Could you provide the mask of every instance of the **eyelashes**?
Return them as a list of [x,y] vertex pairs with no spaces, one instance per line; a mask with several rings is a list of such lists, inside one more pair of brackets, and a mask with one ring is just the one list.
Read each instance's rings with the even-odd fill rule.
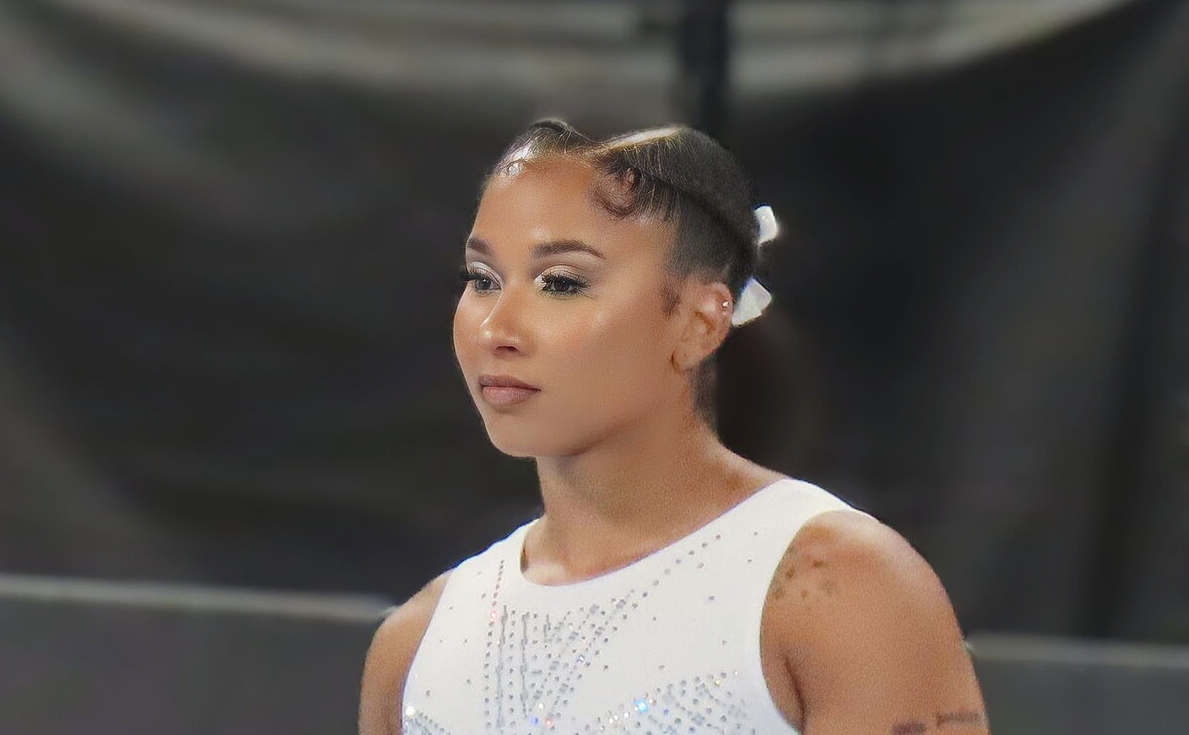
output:
[[[545,284],[544,292],[561,296],[572,296],[582,294],[589,286],[589,282],[576,277],[547,274],[541,277]],[[494,280],[486,273],[464,266],[458,272],[459,285],[464,287],[471,282],[475,284],[469,289],[480,294],[488,293],[493,291]],[[481,289],[480,284],[486,284]]]

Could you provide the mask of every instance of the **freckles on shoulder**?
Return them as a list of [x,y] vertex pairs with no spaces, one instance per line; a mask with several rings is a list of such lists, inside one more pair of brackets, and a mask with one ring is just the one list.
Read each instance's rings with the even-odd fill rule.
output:
[[866,514],[848,510],[823,512],[806,523],[795,536],[778,566],[769,589],[769,604],[775,617],[786,621],[794,631],[812,631],[814,625],[830,626],[833,630],[843,630],[851,624],[861,629],[867,623],[894,623],[898,616],[912,612],[929,616],[953,614],[940,581],[927,561],[895,530]]
[[833,597],[838,591],[839,575],[845,576],[856,564],[863,565],[862,555],[879,543],[873,538],[881,524],[868,516],[850,511],[831,511],[816,516],[807,522],[796,534],[778,565],[770,590],[770,597],[787,605],[811,605],[813,600],[820,597]]

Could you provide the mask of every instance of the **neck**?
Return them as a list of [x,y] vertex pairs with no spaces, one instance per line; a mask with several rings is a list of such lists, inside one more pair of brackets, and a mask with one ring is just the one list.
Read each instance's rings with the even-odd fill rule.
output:
[[536,458],[545,512],[530,538],[525,539],[526,574],[538,581],[557,584],[597,575],[623,566],[689,533],[726,511],[757,488],[757,483],[782,477],[745,460],[722,445],[710,428],[690,414],[666,421],[662,411],[655,420],[621,431],[581,453],[567,456]]

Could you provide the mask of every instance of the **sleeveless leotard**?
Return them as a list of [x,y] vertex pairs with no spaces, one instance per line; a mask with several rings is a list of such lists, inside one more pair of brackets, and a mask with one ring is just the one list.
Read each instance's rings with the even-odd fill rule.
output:
[[852,507],[814,484],[783,478],[764,487],[695,532],[621,569],[576,583],[549,587],[529,581],[519,568],[524,538],[533,520],[456,567],[450,575],[409,670],[401,710],[404,735],[455,735],[548,733],[583,735],[617,732],[636,734],[797,735],[773,702],[762,671],[759,636],[764,603],[776,568],[798,530],[817,513]]

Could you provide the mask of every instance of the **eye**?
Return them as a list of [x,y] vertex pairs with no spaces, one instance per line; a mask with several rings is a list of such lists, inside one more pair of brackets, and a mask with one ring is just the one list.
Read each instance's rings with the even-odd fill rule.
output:
[[[471,281],[475,281],[475,286],[472,287],[475,291],[484,292],[491,290],[490,285],[494,282],[489,276],[480,271],[464,266],[459,270],[459,285],[464,286]],[[480,287],[480,284],[486,284],[488,287]]]
[[[560,296],[572,296],[579,295],[589,285],[587,281],[576,277],[557,274],[546,274],[540,277],[544,285],[542,292]],[[467,283],[474,282],[472,290],[478,293],[487,293],[496,290],[494,278],[484,272],[470,267],[464,266],[459,269],[459,285],[465,287]]]
[[541,277],[546,286],[545,292],[569,296],[580,294],[589,284],[585,281],[581,279],[562,275],[552,274],[547,274]]

